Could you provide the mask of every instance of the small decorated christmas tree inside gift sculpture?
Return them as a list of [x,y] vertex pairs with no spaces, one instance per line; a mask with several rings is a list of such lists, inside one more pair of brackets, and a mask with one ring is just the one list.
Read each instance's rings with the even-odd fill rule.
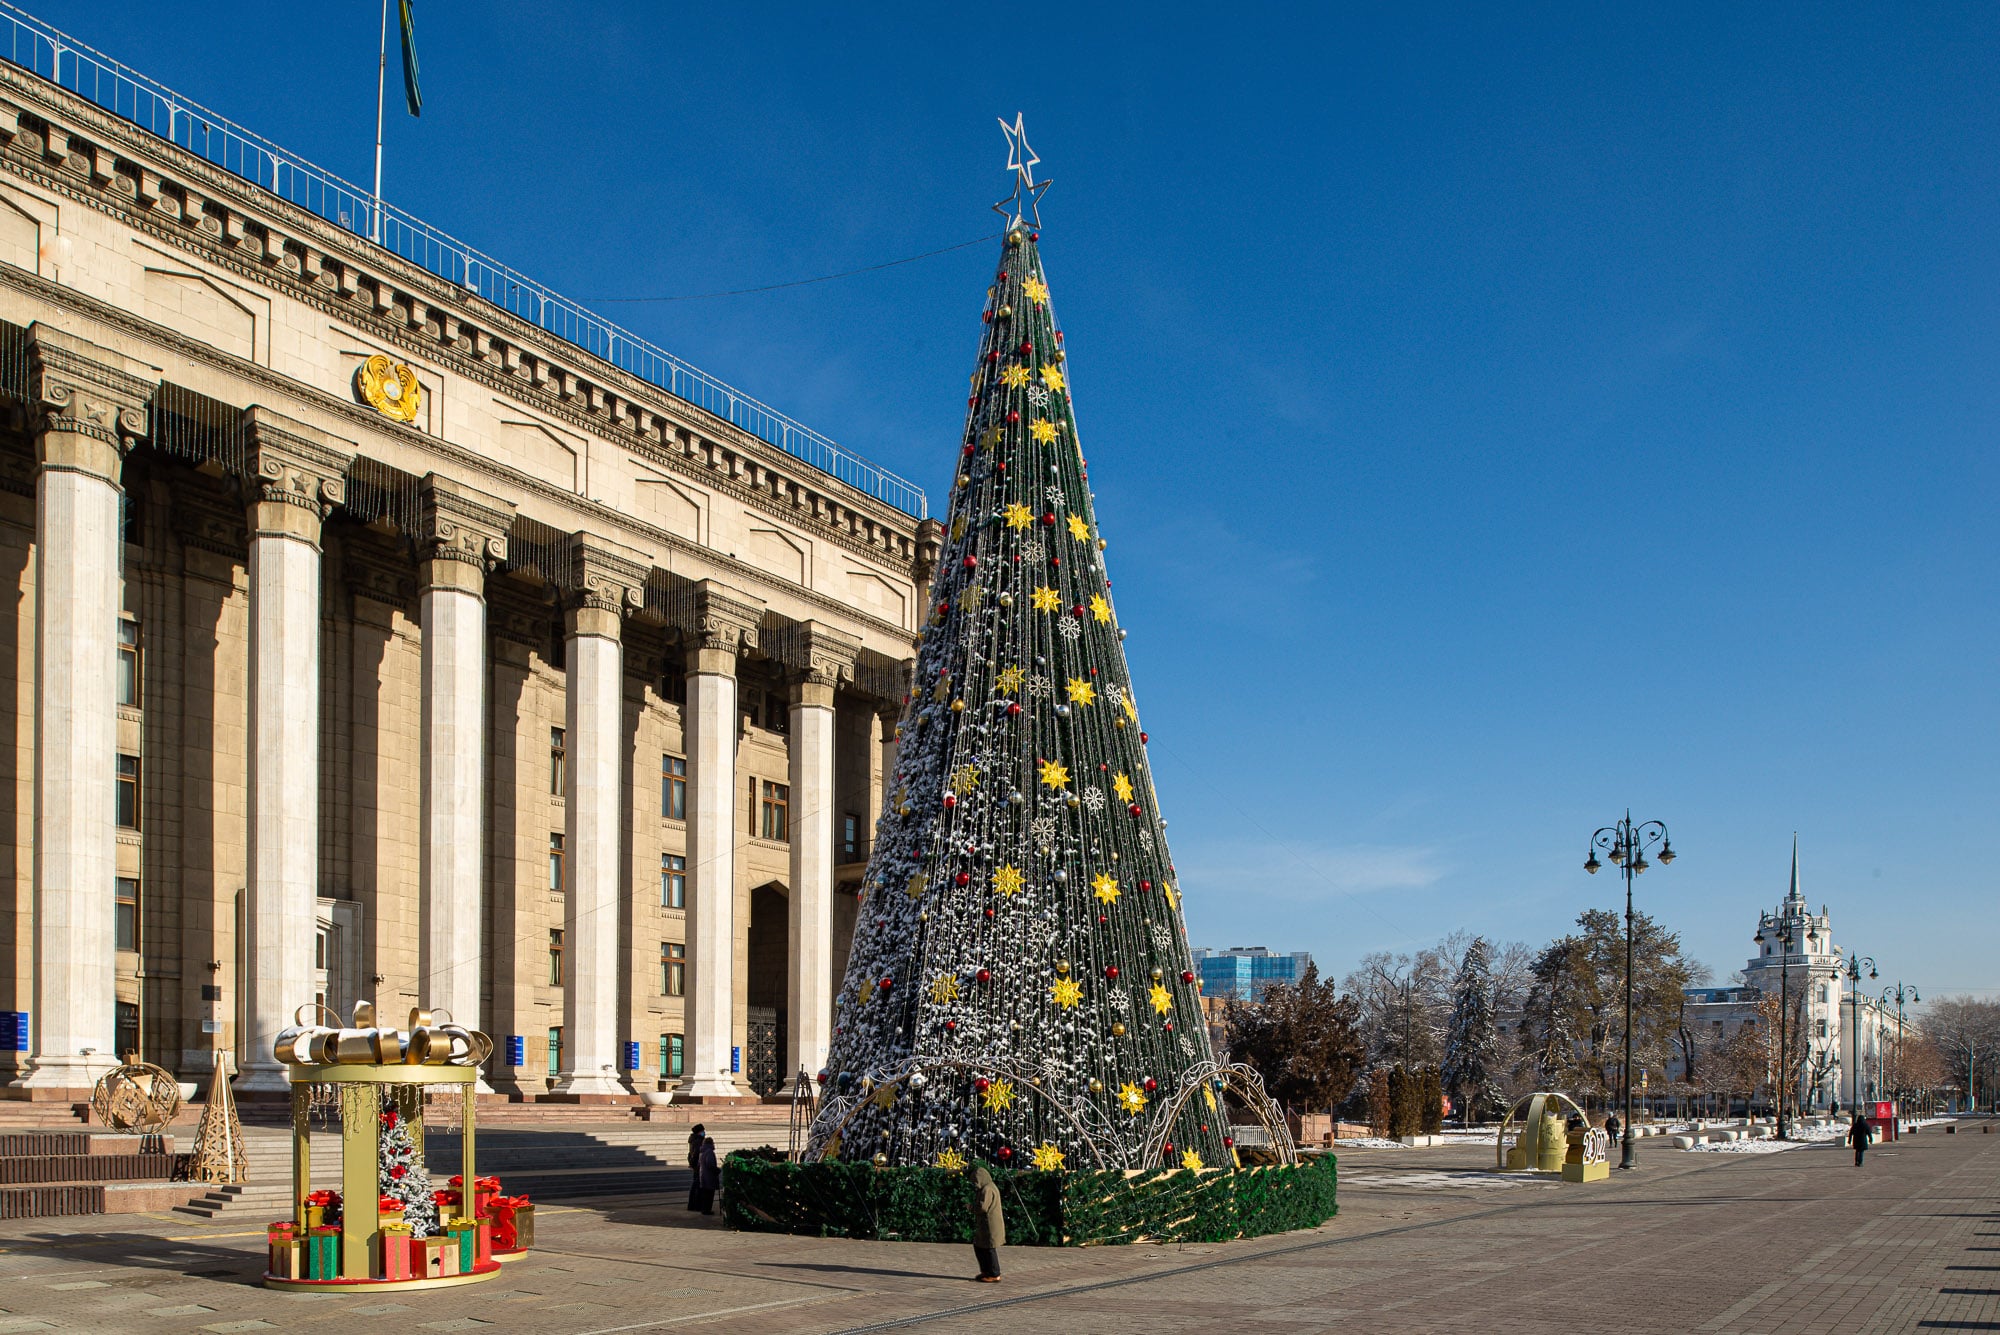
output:
[[1220,1069],[1210,1049],[1161,816],[1071,401],[1071,371],[1039,250],[1038,192],[1018,120],[1008,131],[1019,183],[986,306],[940,561],[932,586],[891,788],[866,877],[852,951],[837,1002],[824,1105],[808,1152],[881,1164],[957,1167],[974,1158],[1017,1168],[1232,1167],[1226,1085],[1263,1104],[1260,1086],[1240,1068]]
[[382,1103],[378,1177],[380,1196],[403,1201],[402,1221],[410,1227],[411,1237],[422,1238],[440,1233],[441,1226],[430,1178],[422,1157],[418,1154],[410,1126],[394,1098],[385,1097]]

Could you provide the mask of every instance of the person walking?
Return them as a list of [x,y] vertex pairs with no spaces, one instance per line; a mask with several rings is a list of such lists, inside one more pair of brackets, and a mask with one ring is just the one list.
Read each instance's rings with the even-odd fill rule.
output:
[[1854,1150],[1854,1161],[1857,1168],[1862,1167],[1866,1149],[1873,1138],[1873,1130],[1866,1118],[1857,1111],[1847,1137]]
[[987,1283],[1000,1282],[998,1250],[1005,1242],[1004,1212],[996,1184],[984,1166],[974,1163],[967,1166],[966,1173],[974,1186],[970,1208],[973,1218],[973,1246],[979,1270],[976,1281]]
[[1621,1119],[1613,1112],[1606,1117],[1603,1128],[1606,1134],[1609,1149],[1615,1150],[1619,1147],[1622,1128]]
[[706,1136],[704,1125],[698,1124],[690,1130],[688,1161],[692,1176],[688,1205],[689,1210],[712,1215],[715,1191],[719,1184],[719,1170],[717,1166],[713,1141]]

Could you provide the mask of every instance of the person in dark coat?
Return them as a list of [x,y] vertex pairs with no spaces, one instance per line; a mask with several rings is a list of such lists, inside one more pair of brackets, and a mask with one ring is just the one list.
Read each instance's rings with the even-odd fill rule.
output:
[[699,1124],[692,1128],[690,1135],[688,1162],[693,1176],[687,1209],[712,1215],[715,1192],[719,1185],[719,1174],[713,1142],[705,1133],[705,1126]]
[[978,1282],[994,1283],[1000,1280],[998,1249],[1005,1244],[1005,1228],[1003,1208],[997,1187],[986,1168],[976,1163],[968,1166],[966,1173],[974,1185],[970,1207],[973,1219],[973,1246],[979,1269]]
[[1617,1114],[1613,1113],[1606,1117],[1603,1128],[1606,1134],[1609,1146],[1615,1148],[1619,1145],[1620,1137],[1623,1127],[1620,1119]]
[[1873,1139],[1873,1128],[1863,1115],[1857,1111],[1847,1137],[1854,1150],[1854,1161],[1857,1168],[1862,1166],[1866,1149]]

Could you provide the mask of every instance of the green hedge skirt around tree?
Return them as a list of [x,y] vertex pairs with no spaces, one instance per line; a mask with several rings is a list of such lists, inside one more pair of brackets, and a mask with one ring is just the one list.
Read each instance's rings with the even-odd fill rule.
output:
[[[1328,1154],[1291,1166],[1196,1172],[1176,1168],[1139,1172],[991,1172],[1003,1199],[1008,1245],[1070,1246],[1140,1242],[1216,1242],[1318,1227],[1336,1214],[1336,1163]],[[834,1161],[799,1164],[735,1153],[723,1165],[723,1208],[728,1224],[742,1230],[875,1240],[970,1243],[972,1184],[962,1175],[942,1168],[876,1168],[869,1164]]]

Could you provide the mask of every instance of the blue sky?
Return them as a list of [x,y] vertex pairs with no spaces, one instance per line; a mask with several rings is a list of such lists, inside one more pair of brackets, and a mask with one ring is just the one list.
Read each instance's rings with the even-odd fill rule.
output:
[[[840,271],[984,236],[1006,185],[997,116],[1022,111],[1051,190],[1042,247],[1069,342],[1076,403],[1195,943],[1305,948],[1337,972],[1371,949],[1411,949],[1455,927],[1541,942],[1618,886],[1580,871],[1588,833],[1624,811],[1668,821],[1682,859],[1640,880],[1641,899],[1723,978],[1749,955],[1756,910],[1781,896],[1797,829],[1809,898],[1831,906],[1838,938],[1929,993],[1995,986],[1996,440],[2000,349],[2000,9],[1976,5],[1572,6],[1497,17],[1487,7],[1141,6],[1010,12],[933,6],[711,7],[417,0],[425,116],[391,115],[386,193],[394,202],[568,293],[593,298],[700,293]],[[993,243],[859,278],[748,298],[603,306],[607,314],[941,495],[957,438]],[[378,11],[370,4],[207,2],[201,21],[126,0],[38,0],[35,14],[355,181],[370,172]]]

